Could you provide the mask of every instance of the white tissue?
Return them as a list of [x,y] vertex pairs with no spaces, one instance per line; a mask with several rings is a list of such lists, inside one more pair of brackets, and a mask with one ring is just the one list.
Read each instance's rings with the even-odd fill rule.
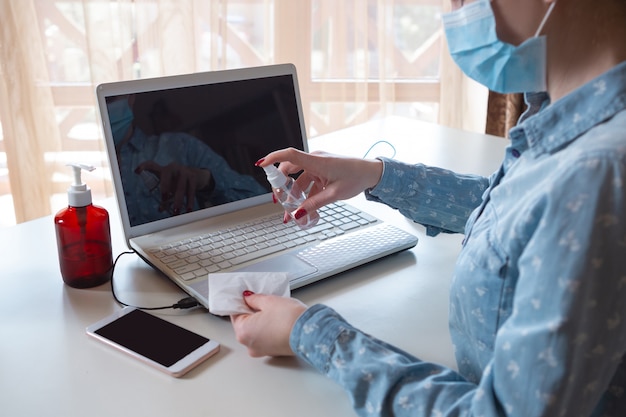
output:
[[286,273],[266,272],[234,272],[230,273],[212,273],[208,275],[209,311],[213,314],[222,316],[229,315],[249,313],[253,312],[246,304],[243,297],[243,292],[248,290],[258,294],[277,295],[286,297],[290,296],[289,280]]

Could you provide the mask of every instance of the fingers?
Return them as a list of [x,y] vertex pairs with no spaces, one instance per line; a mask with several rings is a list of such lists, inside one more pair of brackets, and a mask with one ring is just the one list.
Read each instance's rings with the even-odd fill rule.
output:
[[[175,162],[162,166],[151,160],[147,160],[137,165],[135,169],[136,174],[146,171],[153,173],[158,179],[155,183],[154,188],[159,187],[160,193],[159,212],[168,212],[173,215],[177,215],[185,212],[189,212],[193,211],[198,191],[204,191],[209,195],[215,184],[212,185],[212,174],[210,170],[203,168],[194,168],[182,165]],[[150,187],[151,192],[154,187]]]
[[273,164],[280,163],[281,170],[287,174],[293,174],[301,171],[301,166],[306,165],[310,154],[306,153],[295,148],[286,148],[271,153],[257,162],[257,166],[264,167]]
[[154,173],[158,176],[160,175],[161,167],[161,166],[151,160],[148,160],[143,162],[138,165],[137,166],[135,170],[136,173],[140,173],[145,170],[146,170],[150,171]]
[[[305,213],[313,213],[323,206],[334,201],[332,193],[324,193],[325,187],[328,181],[324,171],[315,168],[322,165],[318,159],[326,154],[319,152],[309,154],[294,148],[287,148],[270,153],[264,158],[258,161],[256,165],[262,167],[267,166],[271,164],[280,163],[279,167],[285,174],[292,174],[301,172],[295,183],[297,190],[308,191],[308,197],[301,207]],[[289,216],[285,216],[285,223],[289,220]]]
[[255,349],[255,339],[256,341],[255,332],[256,326],[254,322],[256,318],[255,315],[248,314],[232,315],[231,317],[231,321],[235,334],[237,342],[247,347],[249,355],[252,357],[261,357],[263,355]]
[[251,291],[247,290],[242,294],[244,301],[252,310],[257,311],[261,311],[263,303],[263,299],[267,297],[262,294],[258,295]]
[[163,167],[151,160],[140,163],[135,170],[136,173],[140,173],[145,170],[152,172],[158,177],[160,181],[159,185],[161,194],[161,201],[159,207],[159,211],[168,211],[172,214],[177,215],[183,212],[192,212],[199,184],[195,169],[183,166],[176,163],[171,163]]
[[175,185],[173,190],[174,192],[174,198],[172,206],[173,213],[176,215],[181,213],[181,210],[183,206],[183,201],[185,197],[188,183],[188,176],[183,174],[185,173],[181,170],[174,171],[173,177],[173,181],[172,181]]
[[250,355],[254,357],[269,356],[288,356],[294,354],[289,344],[289,339],[292,328],[298,318],[308,307],[296,299],[271,295],[251,294],[244,297],[245,301],[255,313],[231,316],[232,323],[238,342],[247,347]]
[[164,167],[151,160],[146,160],[138,165],[134,171],[138,174],[145,170],[154,173],[159,180],[158,184],[161,195],[161,200],[158,208],[159,212],[168,211],[172,211],[171,206],[174,199],[175,183],[174,174],[170,165]]
[[171,164],[164,167],[160,167],[160,180],[161,200],[160,211],[169,211],[174,198],[175,186],[174,170],[172,169]]
[[[197,188],[197,179],[194,173],[190,173],[192,174],[187,176],[186,187],[183,185],[185,191],[186,189],[185,201],[186,199],[186,212],[192,212]],[[182,205],[182,198],[181,200],[181,207]]]
[[262,167],[271,164],[280,163],[279,168],[284,172],[289,174],[302,171],[295,184],[302,190],[307,188],[312,181],[313,185],[306,199],[295,213],[293,217],[307,218],[324,206],[335,201],[348,199],[362,192],[377,185],[381,177],[383,169],[383,162],[376,159],[369,159],[355,158],[319,152],[307,153],[293,148],[289,148],[270,153],[264,158],[258,161],[257,165]]

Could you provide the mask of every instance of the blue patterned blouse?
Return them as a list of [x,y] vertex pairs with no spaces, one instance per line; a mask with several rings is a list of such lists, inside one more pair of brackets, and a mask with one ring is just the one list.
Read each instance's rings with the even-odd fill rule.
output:
[[463,175],[423,165],[409,165],[385,159],[383,176],[378,186],[368,192],[368,198],[396,207],[402,214],[426,226],[429,236],[444,231],[465,233],[463,247],[457,261],[450,302],[450,329],[459,371],[421,360],[353,328],[336,312],[324,305],[311,306],[299,319],[291,334],[291,348],[311,365],[342,385],[351,396],[356,413],[365,416],[553,416],[626,416],[626,232],[626,62],[608,72],[551,105],[546,94],[527,95],[529,109],[510,134],[511,142],[500,170],[489,178]]

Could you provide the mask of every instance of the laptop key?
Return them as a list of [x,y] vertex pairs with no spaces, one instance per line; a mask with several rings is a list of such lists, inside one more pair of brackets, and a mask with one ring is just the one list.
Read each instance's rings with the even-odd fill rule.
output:
[[186,281],[196,278],[195,274],[192,272],[188,272],[184,274],[179,275],[181,276],[179,277]]
[[356,222],[348,222],[350,223],[346,223],[338,227],[345,231],[354,229],[355,228],[359,227],[359,224]]
[[[217,264],[221,269],[225,269],[230,267],[231,266],[233,265],[230,263],[232,262],[224,260],[226,261],[221,262],[218,264]],[[236,259],[235,257],[234,259]]]
[[178,260],[170,263],[165,264],[171,269],[174,270],[178,268],[180,268],[187,265],[187,263],[185,260],[181,259]]
[[200,268],[201,267],[197,264],[187,264],[187,265],[174,269],[174,272],[180,275],[185,274],[185,273],[194,271]]

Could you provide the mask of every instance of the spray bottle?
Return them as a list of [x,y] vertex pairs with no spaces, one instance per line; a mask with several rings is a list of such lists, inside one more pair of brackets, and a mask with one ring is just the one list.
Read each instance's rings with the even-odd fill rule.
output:
[[68,164],[72,168],[74,176],[73,183],[68,190],[68,207],[58,212],[55,217],[55,225],[61,274],[65,283],[71,287],[80,288],[88,288],[103,284],[110,279],[113,265],[109,217],[108,212],[103,208],[92,204],[91,190],[81,179],[81,170],[93,171],[95,167],[74,163]]
[[304,191],[299,189],[294,179],[285,175],[273,165],[268,165],[263,168],[276,198],[282,205],[286,212],[291,216],[301,229],[307,229],[316,225],[319,219],[319,215],[317,212],[309,213],[305,216],[296,220],[294,216],[296,211],[306,198]]

